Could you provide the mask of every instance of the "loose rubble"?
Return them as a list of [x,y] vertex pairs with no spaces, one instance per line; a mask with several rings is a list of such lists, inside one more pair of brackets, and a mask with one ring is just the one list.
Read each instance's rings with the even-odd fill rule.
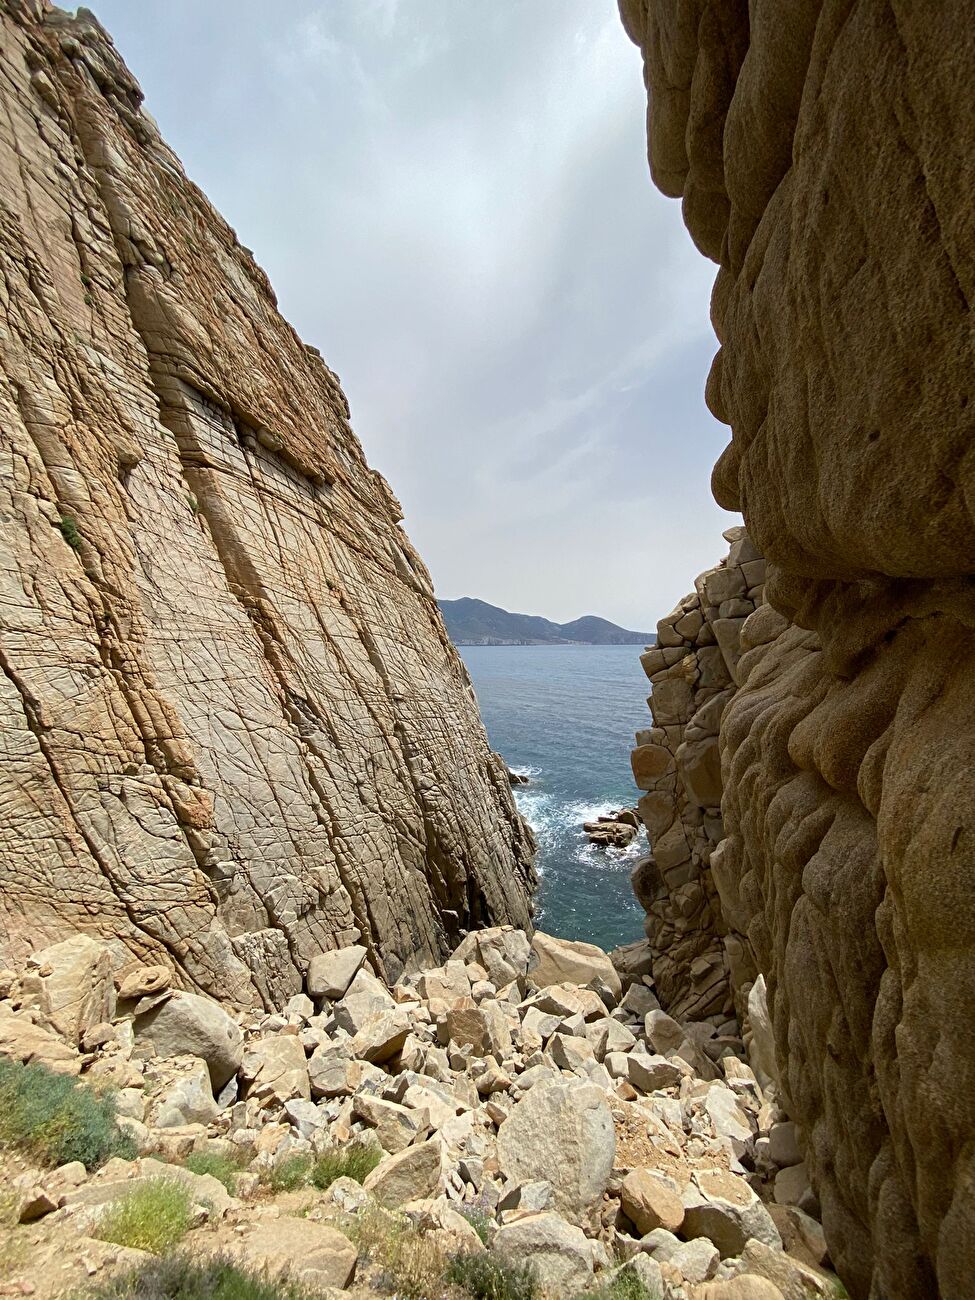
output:
[[[131,1188],[161,1176],[178,1177],[189,1190],[199,1221],[187,1241],[194,1252],[233,1248],[244,1261],[273,1271],[284,1264],[309,1283],[339,1288],[370,1286],[368,1263],[358,1258],[350,1223],[376,1205],[399,1211],[455,1251],[485,1249],[467,1216],[478,1216],[489,1251],[533,1266],[545,1294],[564,1297],[607,1284],[624,1267],[670,1300],[753,1295],[773,1300],[828,1296],[834,1283],[802,1160],[802,1136],[778,1105],[772,1080],[762,1085],[748,1063],[743,1041],[721,1016],[683,1025],[660,1011],[648,977],[621,976],[601,949],[543,934],[496,927],[469,935],[445,965],[402,977],[391,990],[375,977],[361,948],[316,957],[309,984],[335,993],[297,994],[279,1011],[229,1014],[217,1004],[177,989],[156,973],[127,969],[113,980],[114,953],[82,935],[34,956],[27,970],[4,980],[0,1016],[6,1054],[117,1087],[119,1123],[135,1141],[139,1155],[88,1174],[80,1164],[42,1172],[6,1156],[22,1237],[31,1236],[18,1279],[45,1275],[42,1295],[61,1295],[67,1281],[127,1262],[131,1252],[97,1242],[98,1218]],[[344,1176],[323,1191],[268,1192],[290,1163],[354,1144],[376,1155],[362,1186]],[[199,1154],[239,1158],[233,1196],[215,1179],[180,1166]],[[77,976],[71,1014],[61,1014],[59,969]]]

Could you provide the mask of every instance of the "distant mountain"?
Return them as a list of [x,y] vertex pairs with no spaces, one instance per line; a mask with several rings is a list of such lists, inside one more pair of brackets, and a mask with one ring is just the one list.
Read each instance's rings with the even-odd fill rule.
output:
[[621,645],[649,645],[655,642],[655,634],[627,630],[596,616],[586,616],[561,625],[538,616],[513,613],[479,600],[467,597],[454,600],[442,600],[438,602],[451,638],[456,645],[616,644]]

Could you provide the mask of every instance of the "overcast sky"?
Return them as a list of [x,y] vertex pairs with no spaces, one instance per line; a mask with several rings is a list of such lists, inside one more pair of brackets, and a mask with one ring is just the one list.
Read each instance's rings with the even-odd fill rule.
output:
[[475,596],[514,610],[565,621],[590,612],[647,631],[722,553],[721,531],[735,521],[710,500],[709,470],[727,437],[704,407],[702,390],[715,343],[707,316],[713,269],[692,247],[676,204],[653,190],[645,161],[645,103],[639,54],[623,34],[615,0],[290,0],[90,0],[146,93],[146,105],[184,165],[269,273],[283,312],[340,375],[369,461],[388,477],[406,512],[406,525],[444,597]]

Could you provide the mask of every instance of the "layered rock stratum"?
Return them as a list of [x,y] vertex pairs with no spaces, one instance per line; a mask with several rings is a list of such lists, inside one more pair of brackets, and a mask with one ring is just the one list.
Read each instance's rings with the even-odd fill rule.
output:
[[854,1297],[967,1297],[975,1274],[975,1126],[968,1103],[975,1079],[975,599],[975,450],[971,407],[975,228],[975,43],[969,5],[817,0],[786,6],[689,0],[621,0],[625,28],[642,50],[649,95],[649,157],[654,179],[665,193],[682,198],[685,221],[699,249],[718,263],[711,315],[721,345],[707,386],[710,409],[733,430],[712,482],[719,502],[744,513],[749,535],[767,562],[766,603],[743,625],[736,685],[720,723],[723,775],[720,925],[738,936],[767,980],[782,1096],[800,1130],[832,1257]]
[[515,810],[504,768],[489,751],[465,669],[447,638],[426,571],[399,524],[402,511],[383,478],[365,464],[336,375],[279,315],[268,279],[166,147],[111,39],[85,9],[75,19],[36,0],[0,2],[0,353],[2,357],[0,514],[0,949],[9,963],[78,929],[113,941],[121,955],[172,966],[179,982],[238,1004],[278,1005],[299,990],[312,957],[360,938],[377,970],[393,980],[406,967],[440,960],[470,927],[494,920],[530,924],[531,837]]

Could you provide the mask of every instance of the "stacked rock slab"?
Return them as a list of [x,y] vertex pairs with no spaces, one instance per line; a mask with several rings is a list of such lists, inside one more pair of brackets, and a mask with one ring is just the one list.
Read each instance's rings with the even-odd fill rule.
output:
[[975,105],[975,53],[969,4],[813,1],[786,6],[704,0],[621,0],[625,26],[642,50],[650,100],[649,147],[652,176],[666,193],[681,197],[687,226],[699,249],[719,264],[711,314],[720,343],[706,391],[712,412],[733,429],[712,481],[719,502],[743,510],[749,534],[767,560],[766,602],[744,627],[737,690],[722,719],[725,842],[719,868],[724,918],[748,940],[767,982],[783,1095],[801,1130],[831,1252],[853,1297],[968,1297],[975,1274],[975,1120],[968,1099],[975,1080],[975,656],[975,439],[973,435],[971,302],[975,293]]
[[635,893],[647,913],[645,928],[650,946],[655,987],[664,1006],[678,1017],[696,1019],[733,1008],[733,984],[747,994],[746,981],[754,975],[747,945],[727,934],[711,869],[712,856],[725,833],[721,816],[722,782],[718,735],[722,715],[734,693],[742,626],[762,598],[766,565],[741,527],[726,531],[731,550],[725,561],[698,577],[695,590],[657,625],[657,644],[640,658],[653,687],[649,702],[654,728],[639,732],[631,760],[636,783],[644,793],[638,804],[651,843],[651,853],[638,864],[632,876]]
[[314,955],[361,939],[377,969],[394,979],[405,966],[440,960],[470,927],[496,918],[527,925],[532,874],[530,834],[518,818],[503,766],[489,751],[464,666],[448,642],[426,571],[399,525],[401,510],[383,479],[365,464],[337,378],[278,314],[267,278],[165,147],[108,35],[85,9],[75,19],[36,0],[0,2],[0,259],[1,263],[0,510],[0,953],[16,964],[33,947],[79,929],[110,939],[136,959],[171,963],[178,981],[236,1003],[276,1003],[296,992]]

